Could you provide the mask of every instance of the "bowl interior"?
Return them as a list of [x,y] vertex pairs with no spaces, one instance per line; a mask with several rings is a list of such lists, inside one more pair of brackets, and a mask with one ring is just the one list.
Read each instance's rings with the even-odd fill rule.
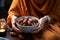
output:
[[35,25],[31,26],[24,26],[25,27],[32,27],[38,24],[39,23],[39,19],[37,17],[31,16],[23,16],[21,17],[20,17],[16,19],[16,24],[17,22],[18,26],[22,26],[22,25],[19,24],[18,20],[23,19],[29,17],[27,18],[32,18],[33,20],[37,20],[38,21]]
[[[32,29],[38,25],[39,25],[39,20],[37,17],[31,16],[23,16],[16,19],[16,21],[17,27],[21,30],[25,32],[31,32]],[[38,23],[34,24],[36,25],[30,26],[23,26],[18,23],[18,20],[23,19],[28,17],[29,18],[31,18],[38,21]]]

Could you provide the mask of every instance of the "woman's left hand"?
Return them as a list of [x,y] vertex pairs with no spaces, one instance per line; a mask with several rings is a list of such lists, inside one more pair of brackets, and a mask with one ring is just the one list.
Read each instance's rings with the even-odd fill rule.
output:
[[44,28],[44,25],[47,20],[47,23],[51,22],[50,21],[50,17],[49,16],[45,16],[41,18],[40,17],[39,24],[37,27],[33,28],[32,32],[30,33],[37,33]]

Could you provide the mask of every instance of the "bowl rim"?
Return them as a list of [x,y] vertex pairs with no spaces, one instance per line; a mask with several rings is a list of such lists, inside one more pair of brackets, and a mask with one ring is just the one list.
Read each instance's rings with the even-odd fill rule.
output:
[[33,27],[39,24],[39,18],[38,18],[34,16],[22,16],[16,19],[16,22],[17,26],[21,26],[23,25],[19,25],[18,21],[17,20],[18,20],[23,17],[27,17],[25,18],[29,17],[33,17],[33,18],[38,20],[38,23],[36,25],[30,26],[24,26],[27,27]]

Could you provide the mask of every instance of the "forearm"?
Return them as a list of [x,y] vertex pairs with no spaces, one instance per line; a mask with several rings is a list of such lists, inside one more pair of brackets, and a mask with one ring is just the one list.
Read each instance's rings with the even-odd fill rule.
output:
[[10,7],[8,12],[7,23],[9,26],[11,23],[11,19],[13,15],[18,16],[19,14],[18,15],[19,11],[17,10],[18,6],[18,0],[13,0],[13,1]]
[[16,16],[18,15],[16,15],[12,12],[11,11],[7,18],[7,24],[10,25],[11,24],[11,20],[13,15]]

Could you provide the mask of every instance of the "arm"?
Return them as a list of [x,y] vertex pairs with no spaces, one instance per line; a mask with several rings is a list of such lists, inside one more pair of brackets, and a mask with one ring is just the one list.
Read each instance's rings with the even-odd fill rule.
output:
[[16,9],[18,9],[18,0],[13,0],[13,1],[8,12],[7,23],[9,26],[11,23],[11,19],[12,15],[18,16],[18,14],[16,13],[20,12]]
[[17,17],[18,15],[19,17],[18,12],[19,14],[18,5],[18,0],[13,0],[13,1],[8,12],[7,24],[10,26],[11,23],[12,25],[12,29],[17,32],[21,32],[20,31],[14,24],[15,24],[15,20]]

